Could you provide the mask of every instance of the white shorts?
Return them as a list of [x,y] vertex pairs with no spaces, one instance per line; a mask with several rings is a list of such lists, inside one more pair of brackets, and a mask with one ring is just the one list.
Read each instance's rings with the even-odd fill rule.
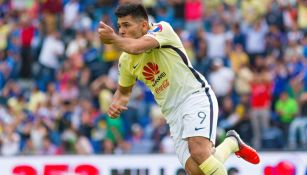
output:
[[181,164],[185,167],[185,164],[190,155],[186,138],[197,136],[207,137],[214,145],[216,138],[216,133],[218,114],[218,103],[215,95],[211,88],[205,88],[191,94],[182,104],[178,106],[167,116],[172,118],[175,116],[176,119],[169,122],[171,136],[174,142],[175,150]]

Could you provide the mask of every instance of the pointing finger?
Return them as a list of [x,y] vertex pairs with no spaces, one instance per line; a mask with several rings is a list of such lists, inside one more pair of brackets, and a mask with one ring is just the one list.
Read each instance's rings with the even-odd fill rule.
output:
[[99,26],[100,27],[105,28],[109,26],[102,21],[100,21]]

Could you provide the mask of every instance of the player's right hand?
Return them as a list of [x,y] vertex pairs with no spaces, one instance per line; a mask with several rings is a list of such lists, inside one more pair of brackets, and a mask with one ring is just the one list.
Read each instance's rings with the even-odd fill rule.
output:
[[122,105],[113,103],[114,104],[111,104],[108,110],[108,115],[112,118],[117,118],[119,116],[121,112],[128,109],[127,107]]
[[112,44],[112,42],[116,36],[115,32],[114,32],[113,28],[112,28],[106,24],[104,22],[100,21],[98,30],[99,36],[101,40],[104,44]]

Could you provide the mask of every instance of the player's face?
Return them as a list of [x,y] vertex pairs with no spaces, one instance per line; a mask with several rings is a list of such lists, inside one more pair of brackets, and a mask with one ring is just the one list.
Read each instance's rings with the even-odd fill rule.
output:
[[119,33],[122,37],[133,38],[139,38],[143,36],[147,32],[148,28],[148,23],[146,20],[142,19],[138,19],[134,18],[130,15],[124,17],[118,18],[118,23]]

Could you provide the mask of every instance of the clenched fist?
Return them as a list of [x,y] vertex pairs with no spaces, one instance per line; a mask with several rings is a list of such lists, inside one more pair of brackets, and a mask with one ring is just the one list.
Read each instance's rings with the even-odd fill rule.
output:
[[112,118],[117,118],[119,116],[121,112],[128,109],[127,107],[122,105],[116,104],[111,104],[108,111],[108,115]]

